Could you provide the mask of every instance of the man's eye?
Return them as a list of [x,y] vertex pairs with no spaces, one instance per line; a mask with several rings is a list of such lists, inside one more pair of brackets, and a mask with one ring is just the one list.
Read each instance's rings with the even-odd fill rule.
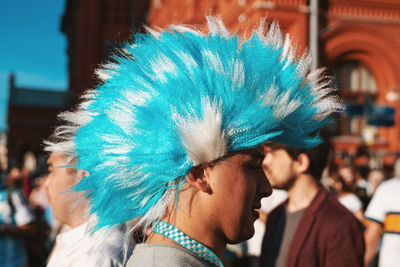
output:
[[257,167],[260,168],[262,167],[263,159],[264,158],[258,158],[257,161]]
[[253,169],[257,169],[262,168],[262,165],[263,159],[259,158],[255,158],[257,159],[253,159],[249,164],[249,167]]

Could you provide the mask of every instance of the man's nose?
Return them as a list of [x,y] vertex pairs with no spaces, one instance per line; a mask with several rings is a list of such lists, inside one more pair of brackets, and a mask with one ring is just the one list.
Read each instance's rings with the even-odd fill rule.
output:
[[270,153],[266,153],[263,160],[262,165],[263,169],[264,169],[269,166],[269,165],[271,161],[271,157]]
[[263,173],[262,177],[260,177],[259,182],[260,180],[259,188],[260,193],[261,191],[262,198],[270,196],[272,193],[272,187],[267,177],[264,172]]
[[267,189],[264,197],[267,197],[271,195],[272,193],[272,187],[269,180],[267,175],[265,171],[268,167],[270,163],[271,159],[271,154],[269,153],[265,153],[264,160],[263,158],[262,166],[264,173],[264,181],[266,185],[265,185]]
[[49,177],[46,177],[44,182],[43,185],[45,189],[47,189],[49,184]]

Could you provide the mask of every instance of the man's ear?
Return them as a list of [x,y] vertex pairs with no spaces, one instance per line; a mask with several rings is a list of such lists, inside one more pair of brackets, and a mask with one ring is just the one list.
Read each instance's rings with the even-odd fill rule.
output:
[[209,182],[209,177],[208,177],[204,167],[200,166],[194,166],[186,176],[187,182],[192,186],[203,192],[211,194],[212,192]]
[[298,155],[296,165],[296,169],[298,173],[306,173],[308,170],[310,166],[310,160],[308,156],[304,153],[302,153]]

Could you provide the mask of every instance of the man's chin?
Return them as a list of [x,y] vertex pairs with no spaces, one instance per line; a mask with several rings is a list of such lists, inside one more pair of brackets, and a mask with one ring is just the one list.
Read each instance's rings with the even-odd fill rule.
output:
[[245,241],[253,237],[255,233],[255,231],[254,226],[245,233],[244,233],[240,236],[237,237],[233,239],[228,241],[228,244],[237,244]]

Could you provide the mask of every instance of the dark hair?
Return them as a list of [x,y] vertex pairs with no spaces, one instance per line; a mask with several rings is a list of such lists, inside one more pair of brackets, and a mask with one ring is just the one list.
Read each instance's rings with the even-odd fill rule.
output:
[[12,170],[10,169],[17,168],[20,170],[22,169],[22,165],[21,162],[20,162],[15,159],[11,159],[8,161],[7,172],[9,172]]
[[333,181],[338,182],[342,185],[342,191],[344,192],[351,193],[355,193],[355,188],[353,186],[346,184],[346,183],[343,178],[343,177],[336,173],[330,176]]
[[351,170],[352,173],[355,177],[357,174],[357,169],[352,164],[344,162],[345,163],[340,164],[337,169],[337,171],[341,170],[342,169],[347,169],[347,168]]
[[287,146],[282,144],[274,143],[267,144],[272,150],[283,149],[286,151],[293,160],[297,160],[300,154],[306,154],[310,161],[309,169],[305,172],[312,176],[319,182],[321,178],[324,168],[328,165],[328,160],[332,150],[330,142],[326,139],[324,142],[317,146],[313,148],[309,149],[301,149]]

